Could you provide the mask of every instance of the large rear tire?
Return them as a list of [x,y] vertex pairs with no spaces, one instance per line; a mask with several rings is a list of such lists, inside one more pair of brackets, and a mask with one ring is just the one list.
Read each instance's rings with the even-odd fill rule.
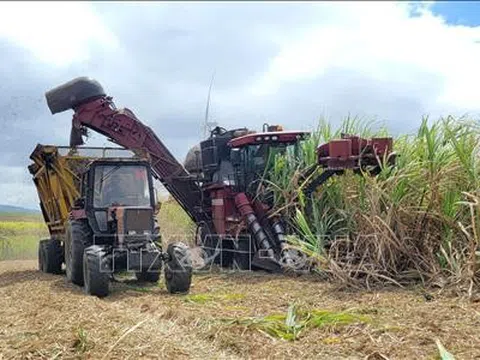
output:
[[43,271],[47,273],[54,274],[60,274],[62,270],[62,257],[63,249],[61,245],[60,241],[53,239],[49,239],[45,241],[43,251],[44,249],[43,260]]
[[72,220],[67,227],[65,245],[65,252],[66,274],[68,280],[77,285],[82,286],[84,285],[83,272],[83,256],[85,248],[91,244],[91,230],[86,220]]
[[164,271],[166,286],[169,293],[188,293],[191,283],[193,270],[192,265],[190,250],[187,245],[179,242],[169,244],[167,248],[167,252],[169,259],[165,264]]
[[39,242],[38,249],[38,269],[43,272],[45,272],[44,268],[45,258],[45,242],[49,240],[42,240]]
[[99,297],[104,297],[108,295],[109,291],[110,268],[108,265],[106,257],[106,253],[101,246],[93,245],[85,249],[83,257],[83,267],[84,289],[87,294]]

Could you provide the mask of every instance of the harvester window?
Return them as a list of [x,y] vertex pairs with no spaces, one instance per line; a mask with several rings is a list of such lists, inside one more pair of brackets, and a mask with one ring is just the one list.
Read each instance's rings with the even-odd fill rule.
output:
[[249,162],[252,166],[252,170],[262,175],[266,168],[268,166],[272,165],[274,160],[277,155],[284,154],[289,146],[280,143],[275,145],[265,144],[258,145],[250,147],[249,152]]
[[151,206],[150,193],[146,167],[142,166],[123,165],[109,166],[97,166],[95,170],[94,189],[94,208],[105,208],[113,205],[122,206]]

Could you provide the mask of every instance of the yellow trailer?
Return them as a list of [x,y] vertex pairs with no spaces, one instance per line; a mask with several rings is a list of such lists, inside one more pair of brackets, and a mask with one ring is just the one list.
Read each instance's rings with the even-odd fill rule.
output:
[[132,151],[121,148],[103,147],[90,147],[74,148],[70,147],[38,144],[29,157],[34,162],[27,168],[33,177],[33,181],[36,187],[44,220],[48,227],[51,237],[61,240],[65,233],[65,224],[76,200],[80,199],[82,175],[90,163],[98,159],[105,158],[115,159],[120,158],[146,158],[147,154],[136,155]]

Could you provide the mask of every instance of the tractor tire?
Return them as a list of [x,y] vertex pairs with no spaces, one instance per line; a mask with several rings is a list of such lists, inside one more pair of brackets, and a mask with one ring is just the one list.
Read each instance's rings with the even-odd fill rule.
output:
[[91,229],[86,220],[75,220],[70,222],[67,227],[65,243],[65,255],[66,273],[67,279],[78,286],[84,286],[83,271],[83,255],[85,248],[91,244]]
[[62,270],[62,257],[63,249],[61,245],[60,241],[53,239],[44,240],[43,247],[43,253],[42,260],[43,262],[42,271],[46,273],[55,274],[60,274]]
[[99,297],[106,297],[109,293],[110,268],[108,265],[105,257],[106,253],[102,247],[97,245],[91,245],[85,249],[83,256],[83,269],[84,287],[85,293],[91,295]]
[[48,239],[46,240],[42,240],[39,242],[38,249],[38,267],[39,271],[46,272],[44,271],[45,257],[45,242],[49,240]]
[[168,292],[173,294],[178,293],[188,293],[191,283],[193,270],[192,265],[190,250],[185,244],[178,242],[169,244],[167,248],[167,252],[169,259],[165,264],[164,269],[165,281]]
[[148,282],[157,283],[159,280],[160,276],[160,272],[136,272],[136,277],[138,281],[144,282]]

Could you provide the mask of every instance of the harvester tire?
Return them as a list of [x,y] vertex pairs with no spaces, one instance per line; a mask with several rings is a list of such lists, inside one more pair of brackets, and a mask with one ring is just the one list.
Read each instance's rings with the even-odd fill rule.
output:
[[42,258],[43,264],[42,270],[46,273],[55,274],[60,274],[62,270],[62,254],[63,250],[60,241],[53,239],[44,240],[43,247],[43,254]]
[[188,293],[191,283],[193,270],[190,250],[187,245],[179,242],[169,244],[167,248],[168,260],[165,264],[164,269],[165,281],[168,292],[173,294],[176,293]]
[[145,282],[150,282],[155,283],[159,281],[160,276],[160,272],[159,271],[157,272],[136,272],[136,277],[138,281]]
[[108,295],[109,291],[110,269],[107,262],[106,253],[102,247],[97,245],[91,245],[85,249],[83,256],[83,267],[84,289],[87,294],[99,297],[104,297]]
[[65,245],[65,252],[66,274],[68,280],[77,285],[82,286],[84,285],[83,270],[83,255],[86,247],[91,244],[91,230],[87,222],[88,221],[75,220],[70,222],[69,226],[67,227]]

